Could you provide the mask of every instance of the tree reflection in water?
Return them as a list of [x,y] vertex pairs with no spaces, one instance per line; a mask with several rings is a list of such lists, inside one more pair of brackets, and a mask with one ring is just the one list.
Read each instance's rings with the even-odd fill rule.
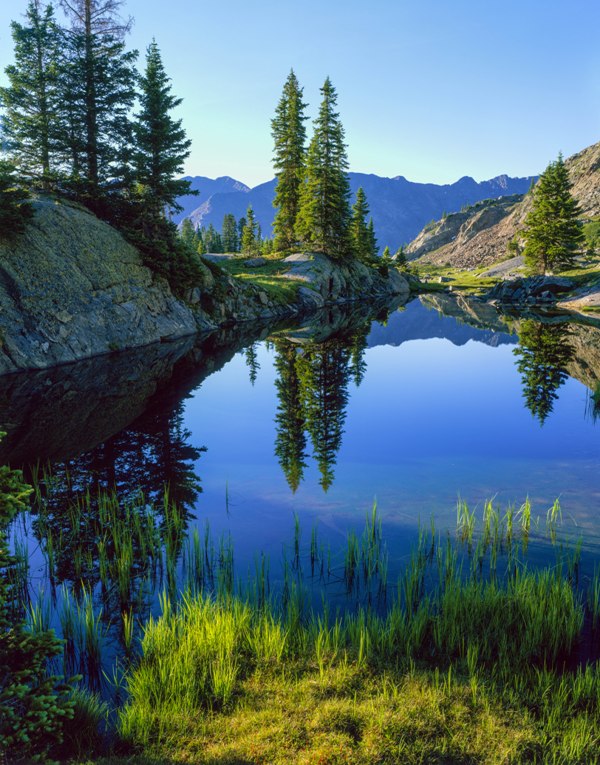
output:
[[533,415],[543,425],[549,415],[553,411],[554,403],[558,396],[557,392],[569,376],[566,368],[573,357],[573,348],[569,341],[571,331],[566,323],[552,324],[526,319],[521,324],[519,330],[519,346],[512,352],[519,358],[516,365],[522,377],[523,393],[526,405]]
[[300,343],[285,337],[274,339],[277,399],[275,452],[290,487],[294,493],[302,481],[307,464],[307,433],[310,440],[321,477],[319,483],[326,492],[334,480],[334,468],[342,440],[351,379],[359,386],[366,371],[364,356],[370,322],[355,330],[319,343],[311,342]]

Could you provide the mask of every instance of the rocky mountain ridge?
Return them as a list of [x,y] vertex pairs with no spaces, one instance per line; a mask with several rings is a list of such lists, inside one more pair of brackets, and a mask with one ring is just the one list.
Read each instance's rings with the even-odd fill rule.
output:
[[[470,269],[487,266],[512,257],[514,253],[509,244],[514,241],[518,244],[519,238],[518,232],[523,228],[525,219],[531,208],[533,198],[528,193],[522,200],[511,204],[509,199],[494,205],[474,206],[463,219],[449,216],[424,229],[407,247],[407,254],[419,262],[465,269]],[[565,160],[573,187],[572,192],[582,208],[583,218],[587,220],[600,216],[600,141]]]
[[[377,237],[381,250],[387,245],[393,251],[412,240],[429,221],[485,199],[525,193],[530,187],[532,178],[513,178],[503,175],[486,181],[478,182],[466,176],[451,184],[440,185],[411,182],[402,176],[386,178],[372,174],[348,173],[353,199],[359,186],[365,190],[373,219]],[[211,224],[220,231],[224,214],[232,213],[238,219],[245,215],[247,208],[251,204],[264,236],[270,236],[275,211],[272,204],[276,185],[275,179],[249,190],[244,186],[238,190],[231,189],[224,192],[213,192],[208,185],[203,193],[202,185],[206,179],[198,179],[197,185],[201,190],[200,197],[180,197],[179,202],[186,211],[194,204],[194,210],[176,216],[174,220],[179,223],[187,216],[195,226],[207,226]]]

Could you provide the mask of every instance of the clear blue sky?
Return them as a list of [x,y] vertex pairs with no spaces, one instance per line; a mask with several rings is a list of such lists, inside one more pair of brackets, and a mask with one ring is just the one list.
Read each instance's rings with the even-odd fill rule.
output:
[[[178,112],[194,145],[185,172],[196,175],[230,175],[253,186],[272,177],[270,120],[290,67],[295,68],[313,116],[319,101],[319,87],[329,74],[339,94],[339,109],[346,132],[351,170],[389,176],[402,175],[413,181],[446,183],[468,174],[481,181],[499,174],[526,175],[539,173],[560,150],[567,156],[600,140],[600,3],[596,0],[395,0],[310,0],[299,2],[283,0],[127,0],[126,9],[136,20],[128,42],[143,54],[152,36],[156,37],[176,93],[185,99]],[[12,60],[9,21],[23,13],[27,0],[0,3],[0,70]]]

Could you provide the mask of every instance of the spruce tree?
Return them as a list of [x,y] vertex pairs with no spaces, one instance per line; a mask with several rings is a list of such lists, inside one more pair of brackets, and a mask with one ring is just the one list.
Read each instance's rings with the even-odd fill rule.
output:
[[18,185],[14,173],[14,166],[4,160],[0,160],[0,239],[9,239],[22,232],[26,220],[31,217],[33,212],[31,207],[28,203],[29,193]]
[[571,193],[572,186],[561,154],[558,159],[550,164],[540,177],[533,191],[533,206],[525,221],[525,245],[523,253],[528,270],[532,273],[541,274],[569,269],[575,265],[576,255],[583,243],[584,236],[579,218],[582,211]]
[[181,211],[176,197],[195,193],[190,189],[190,181],[178,179],[178,175],[183,171],[184,162],[190,153],[191,142],[187,137],[180,120],[174,120],[170,113],[183,100],[172,95],[170,81],[165,72],[157,44],[154,40],[147,49],[145,74],[140,79],[141,97],[141,111],[137,116],[135,127],[136,148],[135,157],[135,177],[143,190],[144,204],[149,206],[154,217],[164,217],[168,211]]
[[369,250],[371,259],[377,258],[379,248],[378,243],[375,232],[373,219],[371,217],[367,228],[368,232],[369,246]]
[[296,230],[298,238],[307,248],[326,253],[335,258],[347,257],[351,250],[349,234],[350,212],[349,198],[348,165],[343,128],[336,110],[337,94],[328,77],[320,91],[323,97],[318,115],[314,125],[314,133],[308,149],[306,165],[306,176],[301,188],[300,203]]
[[404,246],[400,246],[396,252],[393,257],[393,259],[398,267],[403,268],[407,266],[407,260],[406,255],[404,251]]
[[295,493],[303,479],[306,467],[307,447],[305,414],[303,400],[303,391],[297,369],[298,350],[296,345],[287,339],[277,339],[275,343],[275,357],[274,364],[277,375],[275,382],[278,404],[275,418],[276,430],[275,452],[290,488]]
[[61,96],[60,131],[64,140],[62,149],[65,160],[70,163],[70,174],[72,181],[84,196],[95,201],[109,190],[117,190],[132,180],[128,161],[132,138],[129,114],[135,98],[136,75],[134,69],[137,52],[126,52],[123,40],[130,27],[131,21],[122,21],[119,12],[124,0],[61,0],[61,4],[71,22],[71,28],[65,39],[65,60],[61,67]]
[[369,209],[366,196],[362,186],[357,190],[356,201],[352,208],[352,216],[350,224],[350,238],[353,252],[355,256],[364,262],[370,261],[372,257],[372,245],[367,222],[367,217],[369,213]]
[[46,191],[56,177],[58,168],[56,156],[58,93],[61,33],[54,19],[54,11],[51,5],[44,6],[39,0],[30,0],[25,13],[26,24],[11,23],[15,62],[5,70],[10,85],[0,88],[0,102],[4,108],[4,115],[2,119],[2,138],[11,160],[15,165],[21,177],[39,185]]
[[222,228],[221,232],[222,242],[224,252],[232,253],[239,251],[239,243],[237,225],[234,214],[225,214],[223,220]]
[[273,224],[276,250],[291,251],[296,246],[296,235],[295,231],[299,208],[301,187],[305,170],[305,153],[306,130],[304,123],[307,118],[304,114],[306,105],[303,101],[303,91],[292,69],[286,81],[271,125],[274,144],[274,164],[277,182],[273,204],[277,209]]
[[[194,226],[189,218],[185,218],[181,223],[180,234],[180,238],[189,246],[195,249],[194,246],[194,241],[197,237]],[[197,248],[197,241],[196,246]]]
[[246,215],[246,222],[242,232],[241,245],[241,252],[245,255],[252,255],[256,253],[258,249],[257,232],[258,225],[254,213],[252,206],[249,206]]

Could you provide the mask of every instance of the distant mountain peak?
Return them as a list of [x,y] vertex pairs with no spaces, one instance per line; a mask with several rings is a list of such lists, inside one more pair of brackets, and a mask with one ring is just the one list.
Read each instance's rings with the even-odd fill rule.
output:
[[[381,251],[387,245],[393,251],[410,242],[427,223],[484,199],[528,192],[530,179],[515,179],[504,175],[488,181],[476,182],[471,176],[464,176],[452,184],[415,183],[401,175],[391,178],[365,173],[350,172],[348,177],[353,195],[361,185],[366,193]],[[275,212],[273,200],[276,183],[274,179],[251,188],[227,175],[213,180],[198,176],[187,179],[201,192],[199,197],[183,197],[179,200],[185,211],[173,219],[178,223],[188,216],[195,226],[213,225],[217,230],[221,229],[224,215],[231,213],[239,220],[251,204],[264,236],[270,234]]]

